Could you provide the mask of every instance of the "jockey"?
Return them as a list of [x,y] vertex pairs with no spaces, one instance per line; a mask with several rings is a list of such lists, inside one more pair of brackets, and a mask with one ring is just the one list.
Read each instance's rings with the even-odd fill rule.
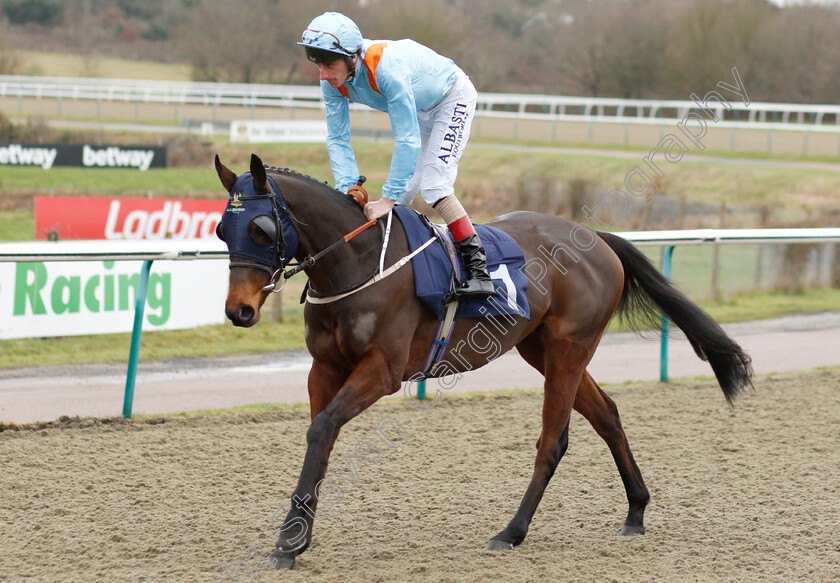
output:
[[411,40],[373,41],[363,38],[357,25],[350,18],[335,12],[327,12],[311,21],[299,44],[304,47],[307,58],[319,67],[322,93],[326,110],[328,151],[337,189],[350,192],[357,182],[359,171],[350,142],[349,100],[388,113],[395,140],[389,175],[382,189],[382,198],[366,204],[365,213],[369,220],[388,214],[395,204],[408,205],[418,193],[435,209],[451,231],[469,277],[456,294],[461,296],[490,297],[495,291],[488,273],[484,248],[464,208],[454,195],[457,166],[468,140],[477,97],[476,90],[465,73],[450,60]]

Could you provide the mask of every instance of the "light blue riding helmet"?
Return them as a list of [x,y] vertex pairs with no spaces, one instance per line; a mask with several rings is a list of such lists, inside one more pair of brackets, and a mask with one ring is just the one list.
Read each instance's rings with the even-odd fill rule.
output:
[[343,57],[349,57],[357,53],[362,45],[362,36],[358,27],[351,19],[344,15],[336,12],[327,12],[312,20],[308,27],[303,33],[301,42],[297,43],[305,48],[308,59],[314,62],[323,62],[329,60],[335,60],[335,57],[323,53],[323,51],[336,54]]

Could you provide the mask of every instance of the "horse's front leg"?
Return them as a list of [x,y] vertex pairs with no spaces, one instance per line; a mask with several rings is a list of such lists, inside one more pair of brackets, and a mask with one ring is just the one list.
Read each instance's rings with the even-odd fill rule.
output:
[[388,354],[380,347],[372,347],[364,355],[336,395],[323,410],[315,415],[307,432],[307,449],[299,481],[292,497],[291,507],[282,526],[275,551],[270,558],[276,569],[292,569],[297,555],[305,551],[311,542],[314,519],[317,506],[317,486],[325,476],[330,452],[341,427],[382,397],[399,390],[400,380],[395,376]]

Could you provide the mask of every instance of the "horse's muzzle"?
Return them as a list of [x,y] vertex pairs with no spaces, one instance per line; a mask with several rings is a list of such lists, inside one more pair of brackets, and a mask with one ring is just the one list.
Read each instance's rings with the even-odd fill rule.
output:
[[259,314],[252,306],[240,303],[233,309],[226,307],[225,312],[227,317],[235,326],[244,327],[250,327],[257,323],[259,319]]

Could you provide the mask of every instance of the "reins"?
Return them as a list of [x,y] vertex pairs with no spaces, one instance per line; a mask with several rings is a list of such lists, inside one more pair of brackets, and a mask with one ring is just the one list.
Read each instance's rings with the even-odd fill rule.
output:
[[[415,256],[423,251],[436,239],[432,237],[416,250],[401,259],[387,269],[384,268],[384,261],[389,242],[393,212],[388,212],[387,227],[383,227],[383,241],[378,268],[363,281],[339,292],[329,295],[315,290],[309,287],[306,293],[306,301],[315,304],[327,304],[352,295],[378,282],[399,270]],[[318,252],[293,265],[285,263],[280,248],[280,266],[273,272],[265,267],[243,262],[242,266],[263,268],[270,273],[270,281],[260,291],[270,293],[280,293],[285,286],[287,280],[299,273],[314,266],[321,258],[347,243],[377,223],[378,219],[371,219]],[[277,204],[277,193],[273,181],[269,180],[270,195],[274,201],[275,220],[280,241],[275,244],[285,251],[285,242],[277,210],[289,216],[296,222],[301,223],[291,215],[290,209],[284,204]],[[358,183],[350,188],[348,195],[364,209],[368,199],[367,191],[362,186],[367,178],[360,176]]]
[[[272,274],[271,281],[267,285],[263,287],[262,292],[279,293],[285,286],[285,281],[302,271],[315,265],[318,260],[354,238],[372,226],[377,223],[377,219],[372,219],[314,255],[311,255],[291,268],[286,270],[279,268]],[[283,284],[277,287],[281,274],[284,280]]]
[[[314,255],[309,256],[290,269],[284,270],[282,265],[272,273],[270,281],[262,290],[263,292],[278,293],[285,287],[286,280],[303,271],[315,265],[318,260],[354,238],[378,222],[376,218],[371,220],[352,231]],[[360,176],[356,185],[352,186],[348,194],[363,210],[368,200],[368,194],[363,185],[366,180],[366,176]],[[281,275],[284,281],[278,288],[277,284]],[[360,285],[367,283],[375,274],[373,275]],[[284,211],[290,214],[289,209],[284,207]],[[273,191],[271,195],[277,195]],[[274,187],[270,184],[272,191]],[[387,235],[385,246],[387,246]]]

